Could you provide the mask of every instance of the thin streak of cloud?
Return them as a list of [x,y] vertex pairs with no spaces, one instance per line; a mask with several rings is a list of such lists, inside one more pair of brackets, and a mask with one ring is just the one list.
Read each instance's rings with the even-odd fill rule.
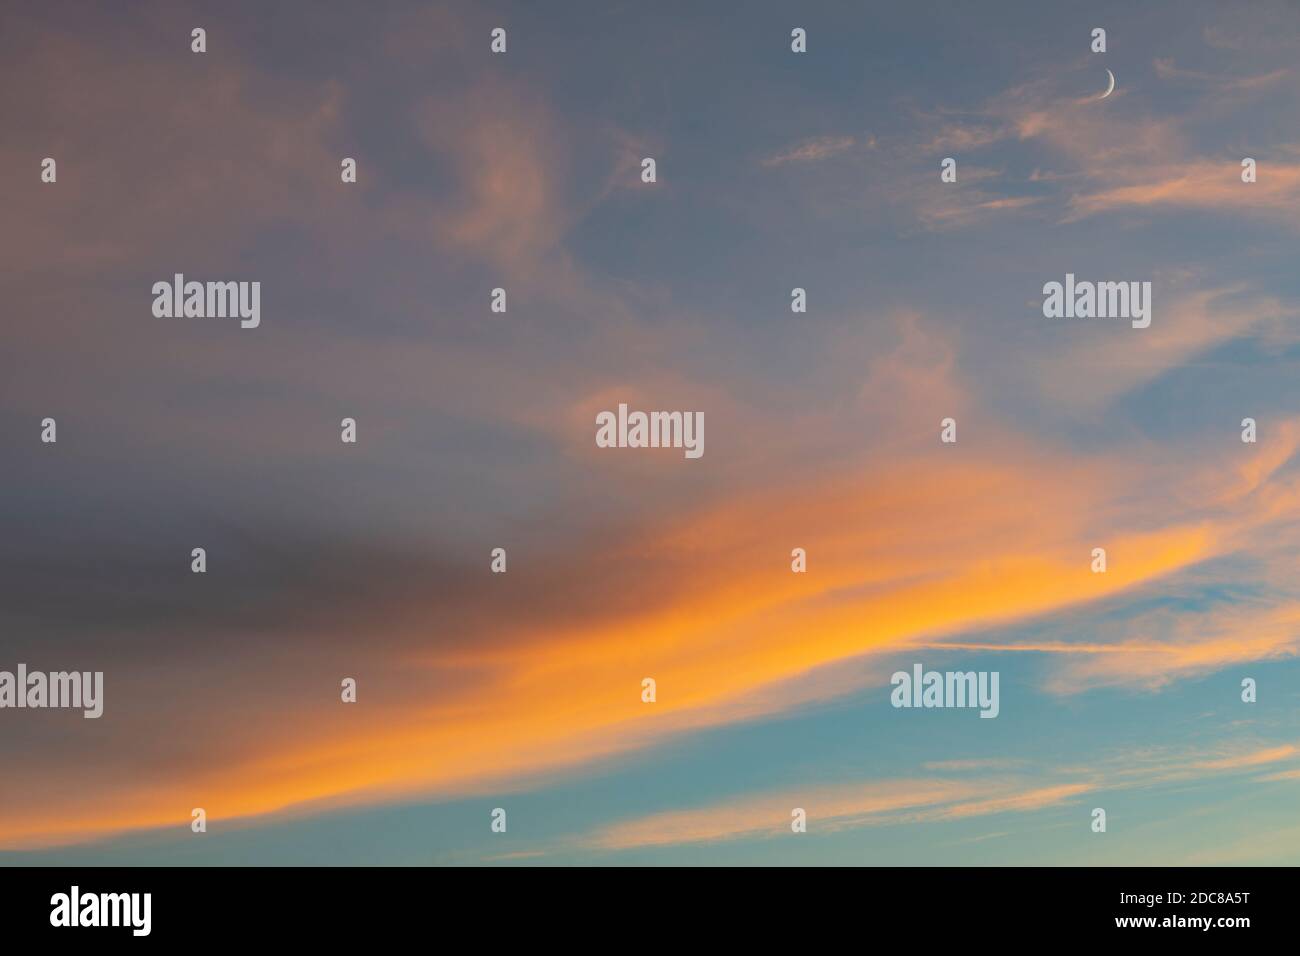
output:
[[1082,772],[1089,778],[1033,785],[1014,777],[979,778],[960,782],[910,779],[882,780],[741,798],[704,807],[648,815],[602,827],[587,835],[585,842],[590,848],[609,851],[755,838],[775,838],[789,833],[792,808],[805,809],[810,833],[823,833],[868,826],[901,826],[952,821],[1003,814],[1029,814],[1067,804],[1088,793],[1111,789],[1149,788],[1193,779],[1206,780],[1221,774],[1250,769],[1294,756],[1298,748],[1285,745],[1242,752],[1217,760],[1194,760],[1139,767],[1126,766],[1123,773],[1100,766]]
[[[857,146],[857,140],[851,136],[822,136],[808,139],[761,159],[760,164],[766,167],[778,167],[794,163],[799,164],[819,162],[848,151]],[[874,141],[869,141],[867,147],[874,145]]]
[[1267,782],[1300,781],[1300,768],[1284,771],[1254,778],[1260,782]]
[[1224,76],[1201,71],[1179,68],[1173,58],[1155,58],[1154,69],[1159,78],[1169,80],[1192,81],[1212,85],[1216,91],[1241,91],[1250,92],[1273,86],[1293,73],[1289,68],[1281,68],[1265,73],[1239,77]]

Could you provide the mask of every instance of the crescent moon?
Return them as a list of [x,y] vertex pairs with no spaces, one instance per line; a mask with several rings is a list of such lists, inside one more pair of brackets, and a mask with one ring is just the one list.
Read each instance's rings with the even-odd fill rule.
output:
[[1108,80],[1108,87],[1105,92],[1101,94],[1099,98],[1103,99],[1109,96],[1113,91],[1115,87],[1115,78],[1113,73],[1107,68]]

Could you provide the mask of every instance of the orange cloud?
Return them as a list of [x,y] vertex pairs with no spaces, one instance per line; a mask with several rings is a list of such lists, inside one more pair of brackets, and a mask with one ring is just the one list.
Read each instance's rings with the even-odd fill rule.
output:
[[1281,221],[1293,221],[1300,208],[1300,164],[1258,157],[1258,180],[1252,184],[1241,182],[1241,156],[1217,161],[1202,159],[1180,164],[1164,164],[1148,170],[1139,168],[1122,170],[1117,178],[1130,180],[1125,184],[1075,196],[1069,201],[1072,217],[1081,217],[1123,207],[1174,207],[1248,212],[1277,218]]
[[[868,355],[840,392],[872,428],[851,432],[835,417],[784,419],[712,388],[713,410],[729,416],[730,434],[760,447],[781,435],[784,473],[736,443],[744,481],[724,482],[703,469],[669,505],[651,496],[604,537],[570,542],[557,519],[529,565],[513,557],[511,574],[468,612],[454,594],[414,594],[395,607],[377,607],[351,644],[377,647],[394,670],[362,680],[362,704],[343,709],[334,696],[340,669],[356,661],[338,650],[345,624],[319,634],[274,635],[290,648],[206,657],[201,682],[227,691],[219,727],[191,712],[192,701],[172,687],[171,711],[135,718],[174,727],[174,737],[143,753],[121,751],[76,766],[37,762],[24,772],[25,787],[0,793],[0,846],[49,845],[136,828],[188,826],[191,807],[204,806],[215,825],[283,810],[504,787],[701,728],[769,713],[860,686],[871,674],[826,674],[826,667],[1120,595],[1236,549],[1296,514],[1297,490],[1276,478],[1285,457],[1273,449],[1228,476],[1191,454],[1162,468],[1129,464],[1126,450],[1087,456],[1019,439],[973,403],[957,377],[956,349],[907,320],[897,352]],[[455,200],[388,207],[373,234],[424,238],[432,250],[490,265],[619,325],[603,342],[651,348],[656,335],[623,322],[614,297],[593,292],[567,261],[562,242],[571,213],[557,184],[566,149],[541,100],[488,84],[459,101],[427,100],[416,113],[424,144],[445,161],[457,185]],[[276,194],[305,165],[335,174],[338,158],[327,148],[342,102],[330,89],[264,108],[236,75],[219,80],[197,100],[203,110],[249,110],[236,127],[266,146],[249,195],[259,214],[274,218],[290,206],[316,209],[316,187]],[[492,349],[333,342],[302,349],[299,372],[253,356],[278,386],[294,373],[318,381],[356,361],[384,374],[338,385],[345,396],[375,390],[408,401],[414,418],[434,404],[391,384],[446,373],[448,403],[465,415],[485,412],[466,396]],[[893,811],[989,813],[1051,805],[1081,792],[1077,781],[1032,788],[1011,784],[908,781],[894,788],[822,794],[833,820]],[[1224,632],[1201,641],[1193,632],[1085,655],[1101,678],[1125,674],[1102,663],[1122,656],[1142,674],[1188,674],[1229,661],[1280,655],[1288,620],[1283,613],[1252,642]],[[591,425],[587,405],[647,384],[645,379],[597,383],[581,402],[561,408],[553,384],[598,353],[578,341],[560,367],[510,369],[511,422],[581,437]],[[1058,114],[1029,107],[1008,126],[1019,135],[1099,143],[1086,159],[1094,165],[1152,155],[1175,135],[1162,125],[1113,132],[1080,108]],[[216,213],[243,182],[231,171],[211,188],[159,190],[141,241],[156,252],[176,230],[176,208]],[[1168,365],[1217,340],[1208,319],[1183,323],[1147,357]],[[598,486],[624,464],[596,464],[590,442],[565,439],[597,506],[617,492]],[[937,419],[955,407],[981,440],[939,449]],[[1113,571],[1090,575],[1086,561],[1099,529],[1136,528],[1108,536]],[[495,615],[510,588],[532,586],[539,607],[531,615]],[[804,462],[798,453],[810,432],[837,445],[830,468]],[[120,674],[110,693],[125,701],[153,692],[152,674]],[[125,88],[146,97],[162,76],[145,67]],[[991,211],[1028,202],[970,192],[976,208]],[[719,823],[667,820],[674,833],[718,833]],[[789,550],[808,548],[809,574],[790,573]],[[118,252],[102,239],[87,246],[97,267]],[[768,809],[755,804],[742,833],[766,827]],[[658,703],[640,702],[640,680],[658,680]],[[42,242],[66,233],[74,212],[63,211]],[[297,651],[329,636],[319,660]],[[55,100],[74,117],[75,98],[64,89]],[[465,121],[464,102],[477,103],[482,121]],[[650,465],[632,480],[651,489]],[[227,415],[231,437],[248,430]],[[654,385],[688,383],[664,373]],[[42,219],[29,205],[21,221]]]
[[1197,770],[1231,770],[1249,768],[1290,758],[1300,752],[1294,745],[1283,745],[1249,753],[1195,763],[1191,766]]
[[[770,689],[831,662],[903,646],[922,637],[1010,621],[1120,592],[1212,555],[1220,535],[1207,525],[1182,525],[1117,538],[1114,552],[1125,557],[1107,576],[1087,571],[1087,512],[1107,497],[1107,466],[1059,462],[1021,449],[1013,466],[968,455],[943,466],[926,456],[781,491],[739,498],[642,535],[633,545],[646,572],[634,592],[641,597],[612,619],[578,616],[502,643],[490,634],[442,652],[408,640],[409,670],[392,679],[406,707],[347,719],[330,711],[326,732],[288,744],[271,738],[260,753],[189,770],[179,779],[152,777],[122,788],[42,789],[39,803],[6,797],[0,839],[5,845],[65,840],[132,827],[186,824],[190,807],[205,806],[214,821],[271,812],[306,801],[355,802],[423,792],[456,793],[555,770],[654,742],[668,735],[787,708],[798,700],[846,690],[841,683],[772,694]],[[790,574],[787,552],[773,542],[803,543],[812,555],[809,574]],[[482,676],[463,687],[442,688],[435,678],[445,668]],[[640,680],[648,675],[658,681],[658,703],[640,702]],[[601,586],[600,571],[572,567],[564,577]],[[439,689],[418,707],[421,685]]]
[[[1110,642],[1070,641],[980,642],[929,642],[924,646],[954,650],[1035,653],[1061,655],[1065,660],[1044,686],[1051,692],[1065,695],[1078,694],[1099,686],[1134,685],[1156,689],[1185,678],[1220,670],[1230,665],[1300,656],[1300,608],[1290,602],[1277,606],[1255,607],[1235,605],[1203,612],[1158,611],[1140,615],[1122,625],[1121,636]],[[1152,632],[1159,632],[1159,639],[1152,639]]]
[[[513,619],[508,629],[471,616],[455,619],[468,629],[462,641],[430,641],[449,618],[434,605],[393,608],[366,623],[401,667],[362,684],[362,702],[353,709],[327,704],[344,657],[326,659],[309,695],[315,725],[286,729],[274,700],[233,721],[223,731],[241,742],[174,773],[145,767],[125,779],[108,769],[82,769],[83,786],[69,787],[66,767],[33,768],[27,792],[0,795],[0,845],[42,845],[143,827],[187,825],[190,807],[203,806],[214,823],[299,808],[519,786],[536,777],[710,726],[782,711],[803,702],[840,694],[885,676],[864,671],[827,672],[827,666],[1044,614],[1123,593],[1248,543],[1247,529],[1295,514],[1295,497],[1271,497],[1284,455],[1270,452],[1268,463],[1240,473],[1171,460],[1167,477],[1149,486],[1150,469],[1119,456],[1081,459],[1022,442],[987,423],[981,441],[939,449],[936,437],[918,448],[915,427],[894,424],[887,457],[814,470],[772,488],[756,481],[707,503],[664,514],[591,550],[554,555],[545,598],[563,611]],[[1125,652],[1077,653],[1089,681],[1124,673],[1186,675],[1222,662],[1278,654],[1285,628],[1279,624],[1245,639],[1180,631]],[[965,400],[943,348],[921,347],[921,326],[912,319],[895,354],[881,357],[871,371],[907,394],[908,368],[926,370],[910,384]],[[1145,527],[1108,536],[1111,571],[1090,574],[1087,559],[1100,527]],[[809,573],[791,574],[788,550],[797,545],[809,550]],[[639,700],[642,677],[658,681],[658,701],[651,706]],[[1020,791],[964,792],[967,799],[1013,800]],[[501,590],[540,574],[514,565]],[[248,696],[240,670],[231,670],[232,701]],[[1205,513],[1189,510],[1179,488],[1191,488]],[[473,675],[448,685],[444,674]],[[1044,800],[1070,795],[1048,789]]]

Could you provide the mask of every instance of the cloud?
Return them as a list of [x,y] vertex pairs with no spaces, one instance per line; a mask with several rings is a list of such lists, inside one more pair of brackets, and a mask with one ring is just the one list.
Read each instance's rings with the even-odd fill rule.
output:
[[[917,195],[918,213],[925,223],[964,225],[980,212],[1064,202],[1061,221],[1068,222],[1118,209],[1197,209],[1262,218],[1292,227],[1300,218],[1300,167],[1289,159],[1294,150],[1289,144],[1257,145],[1243,155],[1219,157],[1197,155],[1190,129],[1206,110],[1233,109],[1241,97],[1275,88],[1296,76],[1289,66],[1245,76],[1230,77],[1179,67],[1171,57],[1154,60],[1155,74],[1164,80],[1195,84],[1200,100],[1183,114],[1155,116],[1123,108],[1124,86],[1108,99],[1062,91],[1068,79],[1057,69],[1011,87],[956,119],[949,111],[923,116],[922,153],[968,155],[1007,143],[1040,145],[1061,168],[1048,174],[1036,169],[1027,182],[1063,184],[1059,195],[1012,196],[1004,194],[1018,185],[1015,180],[1002,180],[1002,196],[983,195],[961,207],[928,208],[924,192]],[[1240,161],[1247,153],[1260,161],[1261,177],[1253,184],[1242,184]],[[956,198],[949,193],[944,199],[955,205]]]
[[[1022,640],[927,641],[924,646],[969,651],[1041,653],[1056,659],[1044,688],[1054,694],[1073,695],[1104,686],[1129,686],[1155,691],[1172,683],[1248,662],[1290,659],[1300,655],[1300,596],[1284,571],[1284,555],[1296,546],[1297,482],[1288,467],[1300,445],[1300,422],[1281,422],[1275,435],[1276,443],[1229,468],[1209,470],[1174,495],[1179,502],[1195,501],[1214,520],[1204,527],[1210,550],[1220,559],[1212,571],[1187,567],[1156,590],[1136,588],[1134,601],[1158,595],[1165,601],[1158,606],[1126,607],[1121,601],[1103,629],[1090,624],[1087,640],[1074,636],[1080,625],[1067,617],[1033,630]],[[1131,545],[1106,535],[1108,558],[1112,569]],[[1200,600],[1199,586],[1217,597]],[[1267,543],[1259,538],[1264,527],[1270,528]],[[1178,482],[1172,478],[1165,487],[1174,488]],[[1068,636],[1052,639],[1054,631]]]
[[855,147],[857,140],[851,136],[823,136],[810,138],[765,157],[760,160],[761,166],[774,167],[792,164],[815,163],[843,153]]
[[1300,752],[1294,745],[1283,745],[1258,751],[1221,758],[1196,762],[1191,767],[1195,770],[1232,770],[1257,767],[1264,764],[1273,763],[1293,757]]
[[[132,275],[146,257],[168,273],[173,262],[231,263],[239,253],[241,239],[291,214],[316,223],[338,206],[355,211],[365,190],[338,196],[340,154],[330,147],[340,128],[347,97],[338,82],[312,86],[267,82],[266,74],[228,54],[207,59],[207,69],[178,68],[175,56],[123,56],[101,37],[37,33],[7,66],[26,78],[27,92],[5,83],[0,102],[10,125],[29,131],[21,141],[10,137],[0,148],[0,162],[9,170],[31,170],[31,176],[7,175],[0,184],[0,198],[11,221],[25,223],[21,234],[10,230],[2,248],[11,278],[56,274],[63,281],[79,276]],[[27,144],[35,140],[59,164],[57,185],[36,188],[39,159]]]
[[743,797],[734,802],[699,809],[662,813],[606,827],[591,835],[587,843],[594,848],[609,850],[708,842],[789,833],[793,808],[804,808],[814,828],[824,826],[833,829],[863,825],[884,815],[976,798],[990,792],[988,786],[941,780],[899,780],[790,792],[758,798]]
[[1050,655],[1055,665],[1043,686],[1048,692],[1069,697],[1101,687],[1125,686],[1157,691],[1176,682],[1246,663],[1290,659],[1300,656],[1300,608],[1293,593],[1284,592],[1256,600],[1240,599],[1203,608],[1161,608],[1133,613],[1108,628],[1108,641],[1068,639],[1046,640],[1034,637],[1019,641],[988,641],[974,640],[926,642],[925,646],[938,649]]
[[1021,211],[1042,201],[1042,197],[1030,196],[987,198],[989,194],[981,191],[967,191],[935,195],[932,199],[919,204],[917,211],[918,219],[929,228],[940,229],[964,227],[984,218],[985,214]]
[[1281,68],[1265,73],[1239,77],[1223,76],[1206,72],[1179,68],[1173,58],[1155,58],[1154,63],[1155,73],[1162,79],[1188,81],[1210,84],[1219,92],[1240,91],[1251,92],[1273,86],[1293,73],[1289,68]]
[[[857,374],[862,401],[836,415],[870,416],[882,444],[867,454],[840,452],[834,466],[751,473],[709,495],[601,530],[599,521],[512,547],[509,576],[492,576],[482,562],[398,550],[358,562],[352,545],[306,546],[269,529],[288,565],[253,564],[245,590],[258,595],[260,581],[307,588],[300,597],[272,589],[231,620],[236,628],[278,627],[274,657],[256,643],[225,644],[219,619],[207,642],[175,645],[155,640],[147,671],[108,667],[111,721],[158,720],[161,705],[177,739],[161,741],[137,733],[129,758],[115,745],[75,768],[82,786],[70,786],[71,765],[55,759],[25,769],[28,789],[0,796],[0,842],[6,845],[64,842],[125,829],[167,825],[203,805],[213,821],[426,794],[450,795],[527,785],[568,769],[709,727],[774,714],[884,679],[870,659],[964,632],[1025,620],[1114,598],[1241,546],[1255,530],[1294,513],[1274,474],[1280,463],[1238,475],[1171,461],[1165,482],[1134,483],[1140,468],[1121,451],[1083,456],[1027,442],[990,419],[979,442],[945,449],[915,436],[935,433],[934,402],[969,404],[950,344],[919,316],[899,316],[897,343],[864,366],[843,360],[842,374]],[[1222,661],[1274,655],[1283,639],[1280,625],[1253,641],[1201,643],[1193,632],[1171,631],[1167,652],[1123,655],[1148,674],[1191,675]],[[1112,571],[1091,575],[1085,560],[1100,528],[1111,526]],[[995,812],[1022,791],[971,792],[971,812]],[[335,696],[341,675],[358,676],[364,706],[342,707]],[[770,435],[774,420],[737,406],[736,427]],[[1086,679],[1103,680],[1115,653],[1088,656]],[[810,573],[789,572],[789,547],[808,548]],[[843,420],[807,421],[808,434],[841,435]],[[660,697],[653,707],[640,702],[640,680],[655,677]],[[186,675],[159,704],[157,673]],[[202,719],[218,702],[226,717],[218,731]],[[291,572],[293,555],[316,554],[313,568]],[[282,719],[287,712],[312,715],[310,729]],[[163,621],[141,618],[156,638],[170,629]],[[354,653],[360,639],[371,663],[362,669]],[[286,615],[321,600],[318,613]],[[126,702],[154,700],[147,715]]]
[[556,124],[542,98],[492,82],[463,91],[458,97],[429,96],[416,108],[415,125],[428,148],[449,160],[456,182],[444,206],[433,211],[428,223],[440,246],[448,253],[481,258],[506,271],[503,280],[515,275],[529,276],[545,263],[555,263],[554,254],[567,226],[563,202],[552,172],[562,160],[563,147],[555,133]]
[[[67,843],[131,829],[184,826],[194,805],[227,823],[292,810],[516,787],[692,733],[880,685],[884,655],[1123,599],[1219,558],[1261,555],[1292,521],[1300,495],[1283,469],[1293,435],[1273,424],[1269,442],[1232,469],[1215,453],[1121,440],[1091,451],[1026,435],[978,398],[992,372],[963,349],[961,325],[911,303],[773,331],[725,309],[689,303],[670,282],[622,275],[600,230],[573,236],[598,202],[633,203],[625,175],[644,140],[614,132],[594,159],[544,88],[434,61],[481,33],[436,14],[410,21],[380,44],[398,63],[371,88],[334,62],[304,77],[230,57],[162,62],[90,39],[40,40],[10,63],[26,79],[2,95],[20,135],[2,157],[31,180],[6,179],[15,313],[42,316],[19,326],[6,379],[15,434],[60,402],[60,447],[22,458],[2,530],[6,648],[31,664],[103,661],[110,702],[99,731],[27,711],[0,751],[25,782],[0,794],[0,845]],[[1211,164],[1180,172],[1167,158],[1187,141],[1178,122],[1103,114],[1097,105],[1017,87],[977,116],[890,140],[832,134],[768,155],[766,166],[835,170],[862,148],[881,159],[865,196],[857,170],[827,202],[853,220],[878,200],[937,230],[1040,211],[1053,199],[1003,190],[1004,166],[964,160],[953,190],[917,165],[916,143],[964,150],[1033,141],[1069,167],[1076,215],[1163,203],[1116,191],[1190,174],[1171,206],[1215,195]],[[1044,395],[1097,407],[1235,336],[1287,341],[1288,308],[1219,289],[1169,302],[1178,317],[1120,345],[1077,341],[1024,373]],[[1038,641],[1070,659],[1078,685],[1182,679],[1228,664],[1290,655],[1292,619],[1281,588],[1239,619],[1254,632],[1234,633],[1229,615],[1141,617],[1114,642]],[[147,324],[147,278],[170,262],[265,269],[277,313],[253,341],[203,326]],[[1078,781],[917,781],[821,795],[836,816],[996,813],[1071,800]],[[706,409],[711,451],[692,471],[674,457],[603,456],[591,441],[592,411],[623,398]],[[35,142],[62,156],[58,191],[33,189]],[[1261,166],[1260,215],[1292,202],[1290,181]],[[366,455],[340,459],[335,422],[357,413]],[[381,139],[394,145],[362,154],[357,189],[338,183],[339,157]],[[1105,577],[1087,572],[1087,553],[1103,531],[1117,561]],[[197,583],[183,560],[197,539],[210,545],[211,575]],[[485,291],[509,284],[510,318],[488,321]],[[961,418],[962,444],[940,447],[936,425],[947,414]],[[358,677],[361,704],[344,707],[336,697],[342,676]],[[508,544],[510,574],[490,575],[486,555]],[[789,552],[808,548],[809,574],[790,573]],[[640,703],[643,677],[659,680],[659,702]],[[766,828],[769,808],[756,806],[744,826]],[[446,88],[423,71],[456,73]]]
[[926,762],[922,765],[924,769],[936,771],[954,771],[959,772],[1004,769],[1009,769],[1025,764],[1026,760],[1019,758],[977,758]]
[[998,125],[967,121],[943,121],[943,125],[922,148],[925,153],[957,152],[970,151],[997,143],[1007,138],[1010,130]]
[[1229,342],[1251,338],[1271,346],[1296,341],[1295,322],[1300,310],[1275,298],[1250,292],[1239,285],[1185,291],[1163,283],[1152,283],[1151,326],[1142,330],[1103,328],[1086,321],[1054,320],[1056,348],[1025,368],[1027,376],[1040,394],[1073,414],[1089,415],[1127,395]]
[[1266,775],[1256,778],[1260,782],[1278,782],[1300,780],[1300,768],[1289,770]]
[[1039,786],[1019,777],[875,780],[759,795],[747,795],[702,807],[651,814],[602,827],[585,836],[583,843],[594,849],[610,851],[789,836],[792,808],[805,809],[810,835],[868,826],[904,826],[1002,814],[1027,814],[1065,805],[1090,792],[1151,787],[1249,769],[1291,757],[1298,751],[1286,744],[1255,751],[1245,750],[1219,760],[1200,761],[1178,758],[1134,767],[1131,757],[1122,756],[1091,769],[1039,768],[1046,777],[1083,774],[1087,779],[1062,780]]
[[1241,180],[1241,157],[1216,161],[1204,159],[1180,163],[1176,161],[1153,168],[1135,168],[1119,171],[1110,178],[1124,184],[1078,194],[1069,199],[1069,217],[1080,218],[1120,208],[1178,208],[1245,212],[1288,223],[1294,220],[1300,208],[1300,163],[1272,161],[1257,157],[1260,163],[1257,182],[1244,184]]

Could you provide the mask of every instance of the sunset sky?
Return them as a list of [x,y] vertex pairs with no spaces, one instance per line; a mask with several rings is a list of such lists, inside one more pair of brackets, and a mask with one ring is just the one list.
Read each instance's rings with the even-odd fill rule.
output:
[[[105,712],[0,709],[0,864],[1298,864],[1300,850],[1300,9],[1280,3],[741,3],[12,4],[0,16],[0,196],[4,346],[0,351],[0,669],[104,671]],[[595,414],[621,404],[704,413],[705,454],[595,447]],[[926,669],[1000,672],[1000,715],[891,707],[891,673]],[[1151,281],[1152,323],[1043,317],[1043,285],[1069,275],[1096,281]],[[261,282],[261,323],[153,316],[151,286],[173,277]],[[358,443],[339,441],[342,418],[356,418]],[[807,289],[807,313],[791,313],[791,288]],[[807,809],[808,833],[791,833],[793,807]],[[790,52],[792,28],[807,30],[807,54]],[[507,29],[507,53],[490,52],[492,28]],[[357,183],[340,182],[342,158],[357,159]],[[940,182],[942,158],[957,159],[957,183]],[[208,833],[191,833],[193,807],[207,810]],[[494,287],[507,289],[508,312],[489,311]],[[207,53],[190,52],[192,28],[207,30]],[[1090,52],[1092,28],[1107,30],[1107,53]],[[42,158],[57,159],[57,183],[40,181]],[[357,679],[357,703],[340,701],[342,678]],[[642,183],[641,158],[655,157],[658,182]],[[190,573],[194,547],[207,549],[207,573]],[[940,420],[952,417],[959,441],[940,443]],[[1242,158],[1258,161],[1258,182],[1241,182]],[[45,417],[57,419],[57,444],[39,440]],[[495,547],[508,550],[507,574],[488,566]],[[807,573],[791,573],[794,547],[807,549]]]

